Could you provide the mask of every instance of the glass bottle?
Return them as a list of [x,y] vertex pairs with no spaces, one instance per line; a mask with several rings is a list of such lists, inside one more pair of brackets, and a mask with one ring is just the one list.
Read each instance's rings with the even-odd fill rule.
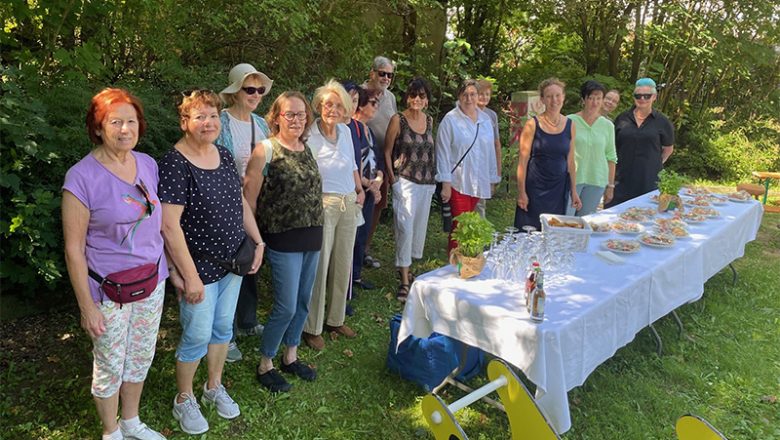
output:
[[537,322],[542,322],[544,319],[544,313],[546,298],[546,294],[543,287],[544,281],[544,277],[541,269],[536,276],[536,285],[530,296],[531,296],[531,309],[530,316],[532,321]]
[[525,304],[527,312],[530,313],[531,309],[531,302],[530,300],[531,294],[536,286],[536,281],[537,273],[541,271],[540,265],[535,256],[531,258],[533,262],[528,272],[526,279],[524,292]]

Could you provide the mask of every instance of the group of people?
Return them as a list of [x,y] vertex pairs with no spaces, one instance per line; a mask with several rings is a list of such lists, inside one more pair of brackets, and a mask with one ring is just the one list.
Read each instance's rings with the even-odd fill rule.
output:
[[554,77],[540,83],[539,92],[545,110],[527,121],[520,136],[517,176],[518,195],[514,226],[540,228],[540,215],[544,213],[582,216],[594,213],[601,202],[607,208],[651,191],[657,187],[658,174],[673,151],[674,130],[669,118],[652,108],[657,96],[656,82],[649,78],[641,78],[636,82],[633,94],[634,105],[617,116],[613,122],[609,117],[619,104],[620,93],[615,90],[608,90],[595,80],[588,80],[580,87],[581,111],[565,116],[561,114],[565,93],[565,84]]
[[[496,114],[487,107],[491,97],[491,82],[467,80],[457,89],[457,103],[434,129],[434,120],[425,112],[432,98],[429,84],[419,76],[408,83],[401,98],[402,112],[389,88],[395,75],[393,62],[381,56],[374,59],[366,83],[329,81],[315,91],[310,102],[300,91],[285,91],[277,96],[264,119],[254,113],[274,82],[250,64],[239,64],[229,71],[228,86],[218,94],[208,90],[184,91],[178,109],[182,136],[158,162],[134,149],[147,127],[142,103],[127,90],[108,87],[93,97],[86,118],[87,134],[96,147],[68,171],[63,187],[62,214],[68,272],[81,312],[81,324],[93,342],[93,395],[106,439],[163,439],[162,435],[139,420],[138,409],[144,381],[153,359],[167,279],[177,291],[182,334],[176,352],[176,392],[172,414],[186,434],[202,434],[210,428],[195,395],[193,380],[201,360],[205,357],[208,373],[200,402],[216,406],[217,415],[232,420],[241,410],[221,382],[226,361],[243,358],[234,342],[237,335],[261,335],[256,380],[273,393],[292,389],[284,374],[308,381],[316,380],[317,370],[299,359],[298,348],[302,342],[317,351],[325,347],[324,331],[352,339],[357,333],[345,324],[352,288],[373,289],[362,268],[380,266],[370,254],[370,242],[391,193],[396,266],[399,277],[398,300],[404,301],[414,278],[411,260],[422,258],[432,197],[439,182],[441,201],[451,205],[452,215],[483,209],[501,178],[501,147]],[[526,124],[519,147],[517,224],[538,224],[540,212],[565,213],[569,204],[578,216],[593,211],[603,192],[605,202],[628,196],[647,182],[632,183],[647,157],[643,144],[650,132],[662,132],[664,116],[652,110],[655,84],[637,83],[635,108],[612,122],[601,114],[605,89],[592,81],[582,86],[583,110],[566,118],[561,115],[565,85],[552,78],[539,87],[546,111]],[[265,326],[257,322],[257,272],[265,259],[270,265],[274,299]],[[671,152],[672,137],[661,137],[657,142],[666,159]],[[238,255],[248,256],[249,266],[238,270]],[[615,163],[628,163],[623,172]],[[449,251],[458,245],[450,238]]]

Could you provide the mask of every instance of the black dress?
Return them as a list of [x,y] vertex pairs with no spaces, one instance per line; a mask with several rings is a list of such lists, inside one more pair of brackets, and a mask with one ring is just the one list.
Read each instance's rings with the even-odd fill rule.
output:
[[536,127],[526,174],[525,184],[528,201],[527,212],[516,206],[514,225],[517,229],[529,224],[540,230],[540,215],[544,213],[564,215],[566,211],[567,194],[570,188],[570,183],[568,169],[568,157],[571,145],[571,120],[566,117],[566,125],[560,134],[547,134],[541,127],[535,116]]

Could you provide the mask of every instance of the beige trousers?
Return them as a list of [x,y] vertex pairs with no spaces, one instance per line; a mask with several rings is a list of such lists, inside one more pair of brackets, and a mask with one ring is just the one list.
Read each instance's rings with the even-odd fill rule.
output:
[[[323,197],[324,218],[323,231],[323,238],[318,267],[309,308],[309,313],[303,331],[310,334],[318,335],[322,333],[324,323],[335,328],[344,324],[347,293],[351,277],[352,257],[357,225],[362,216],[361,207],[356,204],[356,194],[352,193],[344,195],[325,193]],[[326,302],[327,304],[327,321],[326,317]]]

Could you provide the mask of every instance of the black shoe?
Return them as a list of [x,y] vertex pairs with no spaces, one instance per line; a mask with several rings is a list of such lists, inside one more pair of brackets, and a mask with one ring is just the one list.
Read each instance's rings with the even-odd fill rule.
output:
[[292,385],[286,381],[282,375],[275,369],[272,369],[262,374],[256,369],[256,377],[259,383],[273,393],[287,392],[291,389]]
[[280,362],[281,367],[280,368],[282,372],[294,374],[300,378],[307,381],[314,381],[317,376],[316,370],[305,364],[297,359],[288,365],[281,361]]
[[350,317],[354,315],[355,312],[353,308],[350,304],[346,304],[345,311],[345,315]]
[[372,283],[368,281],[364,280],[360,279],[362,280],[353,280],[353,287],[355,287],[364,290],[371,290],[375,289],[375,285]]

